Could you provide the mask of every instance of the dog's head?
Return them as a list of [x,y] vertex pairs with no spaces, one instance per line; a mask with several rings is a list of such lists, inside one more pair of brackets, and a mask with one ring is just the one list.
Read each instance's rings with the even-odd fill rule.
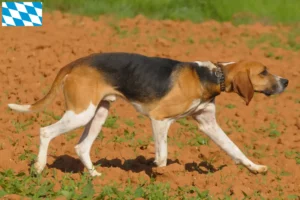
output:
[[288,80],[279,76],[270,73],[267,67],[261,63],[254,61],[242,61],[234,63],[227,64],[218,63],[223,65],[223,69],[225,77],[225,84],[227,92],[235,92],[244,99],[247,105],[248,105],[252,98],[255,92],[263,93],[268,96],[281,93],[288,85]]

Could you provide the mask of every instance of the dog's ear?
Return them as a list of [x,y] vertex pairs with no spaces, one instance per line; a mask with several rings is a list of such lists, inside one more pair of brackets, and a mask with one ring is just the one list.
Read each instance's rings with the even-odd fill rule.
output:
[[254,94],[254,90],[251,81],[247,72],[239,72],[234,76],[233,83],[233,91],[239,95],[246,103],[247,106],[250,102]]

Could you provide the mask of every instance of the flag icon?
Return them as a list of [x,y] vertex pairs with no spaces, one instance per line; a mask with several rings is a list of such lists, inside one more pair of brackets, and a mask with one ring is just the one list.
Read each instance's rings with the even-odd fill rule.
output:
[[2,26],[41,26],[42,24],[42,2],[2,2]]

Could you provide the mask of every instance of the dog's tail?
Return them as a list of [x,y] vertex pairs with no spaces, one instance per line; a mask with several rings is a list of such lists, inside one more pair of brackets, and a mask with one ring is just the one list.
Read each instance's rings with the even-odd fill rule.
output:
[[60,88],[64,79],[67,74],[69,74],[74,66],[75,65],[69,64],[62,68],[57,75],[48,93],[43,98],[31,105],[26,105],[12,104],[8,104],[8,107],[14,110],[21,112],[30,112],[39,111],[46,107],[46,105],[47,105],[52,102]]

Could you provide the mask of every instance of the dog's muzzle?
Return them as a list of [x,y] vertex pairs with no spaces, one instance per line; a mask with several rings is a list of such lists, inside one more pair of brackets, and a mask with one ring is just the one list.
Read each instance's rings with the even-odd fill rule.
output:
[[288,79],[285,79],[280,77],[276,77],[277,81],[277,83],[271,88],[273,89],[268,89],[264,91],[262,91],[266,96],[270,96],[270,95],[282,93],[286,87],[287,87],[289,82]]
[[289,82],[288,79],[281,78],[280,81],[280,83],[284,89],[285,88],[287,87]]

